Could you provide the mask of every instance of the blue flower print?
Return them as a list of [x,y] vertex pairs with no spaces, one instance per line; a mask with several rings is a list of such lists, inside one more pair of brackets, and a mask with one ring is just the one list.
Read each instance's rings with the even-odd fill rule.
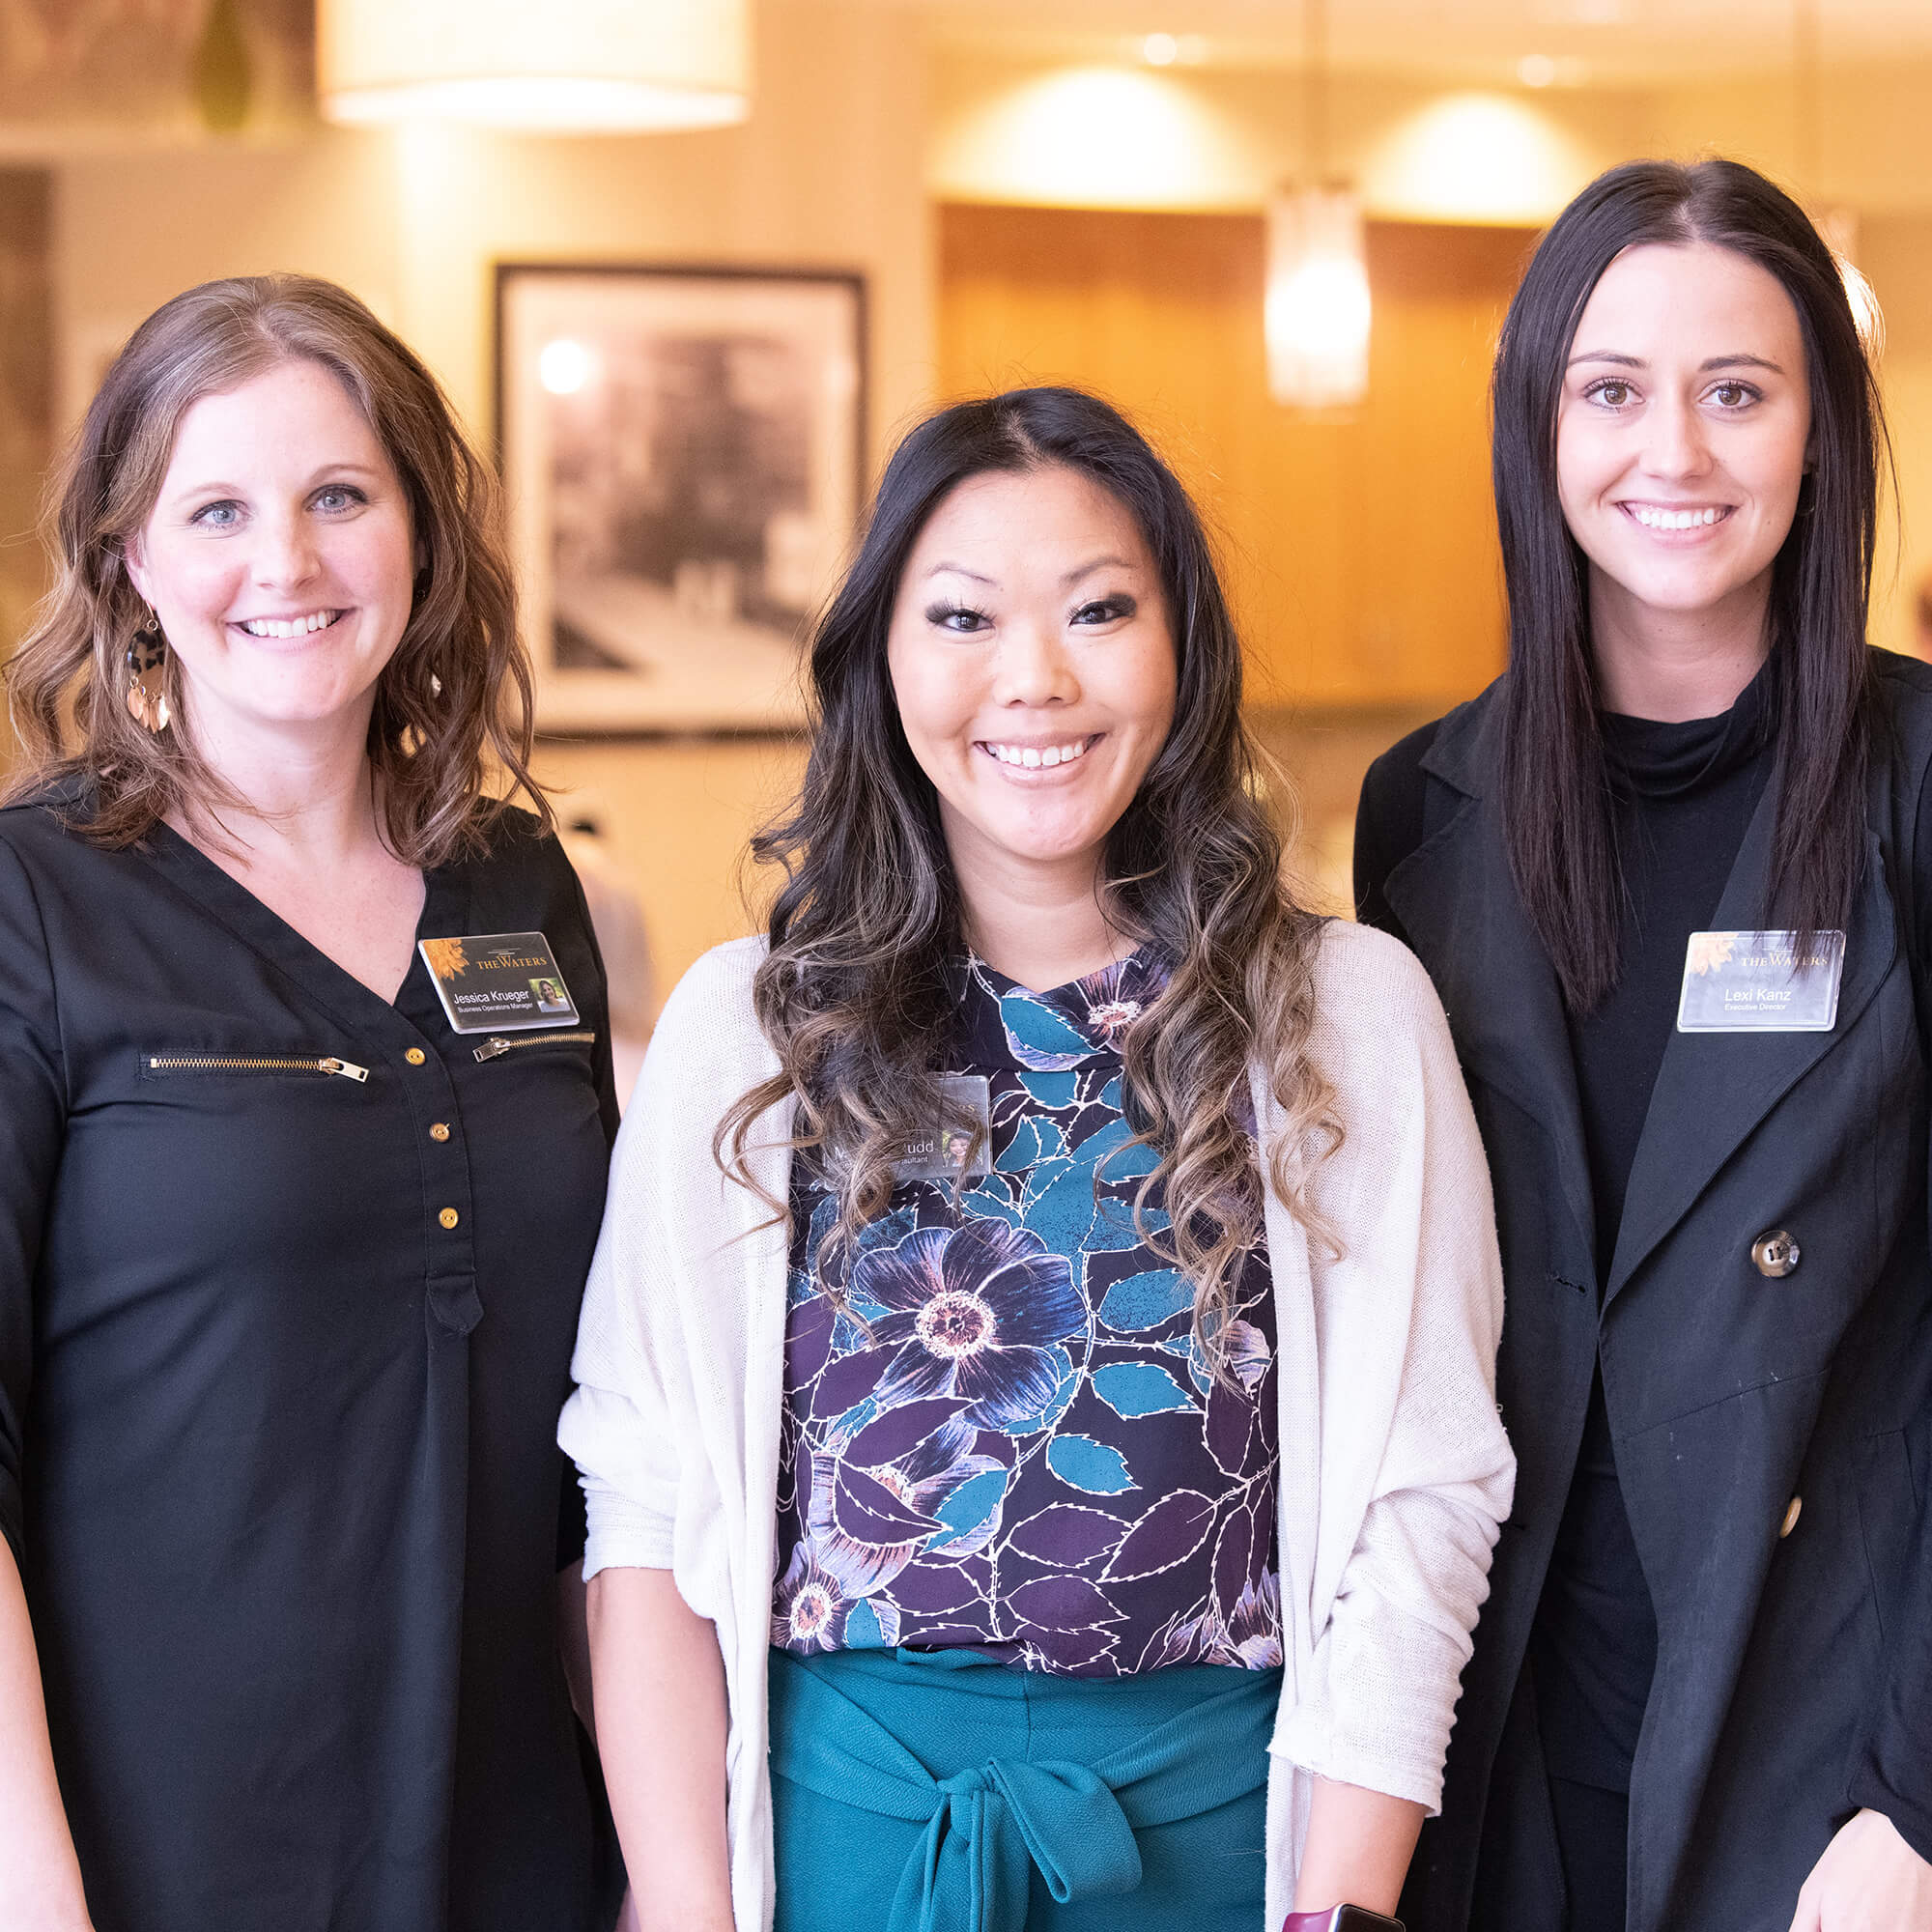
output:
[[1000,1013],[1011,1050],[1021,1065],[1039,1070],[1065,1070],[1102,1052],[1119,1052],[1128,1028],[1163,990],[1169,978],[1165,965],[1145,952],[1042,995],[1015,987],[1000,997]]
[[[843,1445],[811,1452],[809,1463],[810,1490],[802,1513],[816,1561],[849,1600],[867,1597],[890,1584],[923,1547],[938,1538],[953,1544],[958,1554],[973,1553],[998,1529],[998,1483],[994,1484],[974,1541],[959,1537],[946,1505],[979,1478],[1002,1472],[1002,1465],[986,1456],[963,1453],[974,1434],[945,1414],[959,1409],[957,1402],[915,1402],[889,1411]],[[908,1418],[908,1433],[936,1424],[892,1461],[869,1461],[891,1446],[883,1437],[899,1418]]]
[[1037,1235],[987,1218],[972,1217],[956,1228],[923,1227],[891,1248],[871,1249],[858,1259],[851,1276],[852,1298],[887,1310],[870,1322],[879,1376],[873,1396],[878,1406],[939,1396],[957,1397],[969,1405],[958,1418],[968,1430],[995,1429],[1043,1408],[1059,1385],[1063,1361],[1051,1350],[1085,1328],[1089,1310],[1073,1284],[1068,1257],[1051,1252]]
[[808,1654],[842,1649],[845,1621],[852,1605],[838,1577],[820,1564],[810,1541],[802,1541],[794,1548],[787,1569],[776,1587],[770,1638],[773,1644]]
[[1122,1050],[1131,1031],[1157,1013],[1166,975],[1145,955],[1061,988],[1034,993],[978,958],[963,961],[953,1025],[940,1065],[988,1082],[990,1168],[969,1185],[905,1180],[855,1246],[819,1255],[837,1200],[795,1175],[778,1500],[778,1582],[772,1597],[772,1641],[795,1653],[902,1644],[973,1650],[1009,1666],[1096,1678],[1194,1662],[1258,1669],[1281,1663],[1283,1648],[1274,1527],[1278,1377],[1273,1301],[1264,1242],[1243,1258],[1236,1304],[1213,1351],[1229,1373],[1214,1377],[1192,1333],[1193,1289],[1158,1244],[1169,1224],[1157,1183],[1133,1211],[1157,1151],[1137,1140],[1124,1104]]
[[1142,952],[1040,998],[1049,1009],[1061,1012],[1092,1038],[1118,1052],[1122,1045],[1127,1028],[1163,990],[1168,980],[1167,968],[1150,953]]

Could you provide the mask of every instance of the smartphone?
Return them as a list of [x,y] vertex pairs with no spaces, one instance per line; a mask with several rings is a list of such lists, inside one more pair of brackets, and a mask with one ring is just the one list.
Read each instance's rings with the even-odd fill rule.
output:
[[1290,1914],[1284,1923],[1283,1932],[1406,1932],[1401,1921],[1354,1905],[1344,1904],[1327,1913]]

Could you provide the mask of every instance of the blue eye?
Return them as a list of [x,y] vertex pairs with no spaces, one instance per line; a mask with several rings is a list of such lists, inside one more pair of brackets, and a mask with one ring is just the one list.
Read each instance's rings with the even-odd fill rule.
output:
[[365,494],[350,485],[331,485],[318,492],[315,500],[317,507],[329,512],[338,512],[367,503]]
[[231,500],[223,499],[204,506],[191,517],[190,522],[206,527],[227,528],[239,522],[242,514],[241,505]]

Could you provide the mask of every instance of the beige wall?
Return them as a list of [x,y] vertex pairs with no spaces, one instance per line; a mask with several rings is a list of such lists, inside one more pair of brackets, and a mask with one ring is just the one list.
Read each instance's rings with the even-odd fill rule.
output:
[[1872,630],[1875,640],[1896,650],[1912,648],[1914,592],[1932,573],[1932,214],[1887,216],[1864,224],[1859,253],[1887,315],[1887,340],[1881,370],[1898,484],[1895,518],[1882,526]]
[[[920,24],[901,11],[787,1],[759,12],[754,114],[739,128],[673,136],[576,140],[511,139],[422,128],[400,136],[325,131],[288,148],[211,148],[70,160],[57,170],[55,286],[65,402],[71,419],[114,346],[146,312],[186,285],[226,274],[296,268],[340,280],[359,293],[428,359],[478,437],[492,436],[492,263],[504,259],[752,263],[860,270],[869,284],[869,418],[875,452],[932,388],[932,230],[922,180],[925,63]],[[646,906],[663,977],[674,977],[702,948],[747,928],[735,873],[748,829],[776,806],[798,771],[795,746],[701,741],[664,745],[545,745],[541,775],[570,789],[563,808],[595,810]]]
[[[326,131],[288,145],[230,146],[63,159],[55,167],[53,295],[61,397],[69,416],[128,327],[178,289],[215,275],[295,267],[335,277],[361,293],[427,356],[480,437],[491,424],[491,264],[500,258],[773,263],[861,269],[870,287],[870,416],[875,459],[935,384],[935,239],[929,190],[973,199],[972,167],[989,166],[985,115],[1029,73],[1008,62],[927,48],[916,9],[814,0],[763,0],[754,117],[736,130],[619,140],[523,141],[419,129],[404,137]],[[780,743],[545,746],[542,772],[601,821],[644,899],[668,977],[707,945],[746,927],[737,865],[746,832],[779,804],[799,770],[800,749]],[[1922,103],[1932,97],[1932,65],[1832,73],[1824,89],[1819,149],[1822,187],[1864,214],[1860,254],[1890,317],[1886,377],[1900,472],[1904,569],[1885,574],[1886,586],[1932,569],[1932,172],[1923,168]],[[1790,84],[1774,73],[1725,87],[1515,94],[1552,131],[1546,155],[1569,183],[1632,153],[1731,151],[1789,177],[1797,156]],[[1209,181],[1179,205],[1250,207],[1299,159],[1297,77],[1289,71],[1229,75],[1171,73],[1217,128]],[[1332,849],[1362,759],[1406,717],[1264,719],[1269,742],[1306,770],[1320,842]],[[1415,82],[1340,78],[1332,159],[1374,176],[1390,214],[1404,213],[1390,158],[1435,91]],[[1874,621],[1881,641],[1905,640],[1906,603],[1888,588]]]

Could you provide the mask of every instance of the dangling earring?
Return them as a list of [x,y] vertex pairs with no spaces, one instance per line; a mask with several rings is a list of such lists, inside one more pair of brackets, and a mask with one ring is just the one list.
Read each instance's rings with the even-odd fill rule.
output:
[[130,676],[125,699],[130,717],[153,735],[165,730],[171,722],[171,712],[160,675],[165,662],[165,639],[156,616],[150,608],[147,623],[132,633],[126,656]]

